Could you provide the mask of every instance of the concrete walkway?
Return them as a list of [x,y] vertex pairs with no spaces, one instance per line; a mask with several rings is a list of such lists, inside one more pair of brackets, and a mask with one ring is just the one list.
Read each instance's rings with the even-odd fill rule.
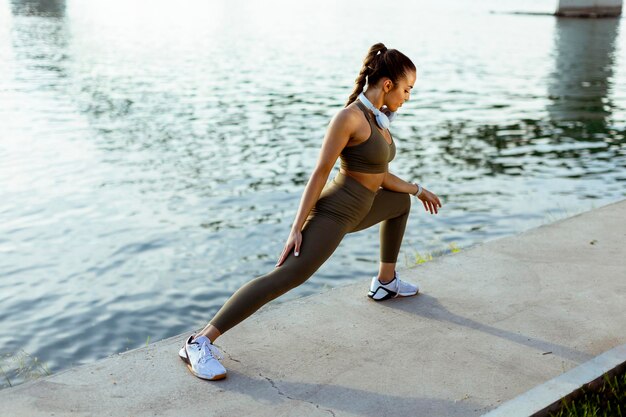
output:
[[191,376],[176,354],[184,337],[180,336],[0,392],[0,416],[373,416],[476,416],[626,341],[626,200],[555,223],[440,258],[404,273],[402,277],[422,283],[424,292],[419,296],[376,304],[366,297],[367,281],[266,308],[220,338],[218,344],[228,356],[224,362],[230,374],[226,380],[208,383]]

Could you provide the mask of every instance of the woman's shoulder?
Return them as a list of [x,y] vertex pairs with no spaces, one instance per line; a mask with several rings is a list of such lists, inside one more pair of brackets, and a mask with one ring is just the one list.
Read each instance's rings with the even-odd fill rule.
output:
[[339,125],[343,127],[351,130],[357,128],[362,121],[362,113],[359,109],[355,104],[352,104],[339,110],[333,117],[330,122],[330,125],[336,126]]

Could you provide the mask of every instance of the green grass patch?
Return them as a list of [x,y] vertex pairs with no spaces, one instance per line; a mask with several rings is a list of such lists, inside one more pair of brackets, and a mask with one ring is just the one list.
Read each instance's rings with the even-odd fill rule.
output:
[[11,353],[3,354],[0,358],[0,374],[1,382],[0,388],[7,388],[31,380],[36,379],[42,376],[52,375],[46,364],[24,350],[21,350],[15,353]]
[[451,253],[456,253],[460,251],[460,250],[454,242],[449,244],[447,249],[442,250],[431,253],[432,252],[425,253],[423,254],[413,248],[412,254],[407,254],[407,252],[404,252],[405,260],[405,266],[408,268],[412,268],[433,260],[434,258]]
[[602,380],[598,383],[588,387],[583,387],[573,400],[562,400],[560,409],[555,412],[550,413],[548,417],[626,417],[626,367],[610,378],[607,374],[603,375]]

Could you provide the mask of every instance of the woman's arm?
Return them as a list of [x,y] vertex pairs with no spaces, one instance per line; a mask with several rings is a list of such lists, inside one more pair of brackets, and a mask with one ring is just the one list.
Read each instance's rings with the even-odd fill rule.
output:
[[[408,193],[414,195],[418,192],[418,188],[415,184],[407,182],[396,176],[386,171],[386,173],[382,183],[382,187],[392,191]],[[430,211],[431,214],[437,214],[439,209],[442,205],[438,197],[433,193],[422,187],[422,192],[418,197],[422,202],[426,211]]]
[[354,131],[358,123],[358,119],[353,112],[343,108],[331,121],[322,145],[316,166],[311,175],[301,198],[299,207],[294,220],[289,237],[280,256],[276,266],[280,266],[284,262],[293,247],[295,256],[299,255],[302,238],[300,233],[303,226],[309,213],[317,201],[327,181],[328,176],[341,152],[348,142]]
[[405,181],[400,178],[389,172],[386,172],[383,181],[381,185],[382,187],[391,191],[413,194],[417,193],[418,187],[414,184]]

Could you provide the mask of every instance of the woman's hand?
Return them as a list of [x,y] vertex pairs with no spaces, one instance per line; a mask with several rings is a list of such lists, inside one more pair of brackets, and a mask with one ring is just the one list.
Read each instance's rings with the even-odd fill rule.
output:
[[426,211],[430,211],[431,214],[437,214],[438,210],[438,206],[440,209],[442,205],[438,197],[433,193],[423,188],[421,193],[418,197],[422,202],[424,206]]
[[282,252],[276,265],[276,267],[280,266],[285,260],[288,257],[293,247],[295,256],[299,256],[300,248],[302,241],[302,235],[300,231],[292,230],[289,236]]

